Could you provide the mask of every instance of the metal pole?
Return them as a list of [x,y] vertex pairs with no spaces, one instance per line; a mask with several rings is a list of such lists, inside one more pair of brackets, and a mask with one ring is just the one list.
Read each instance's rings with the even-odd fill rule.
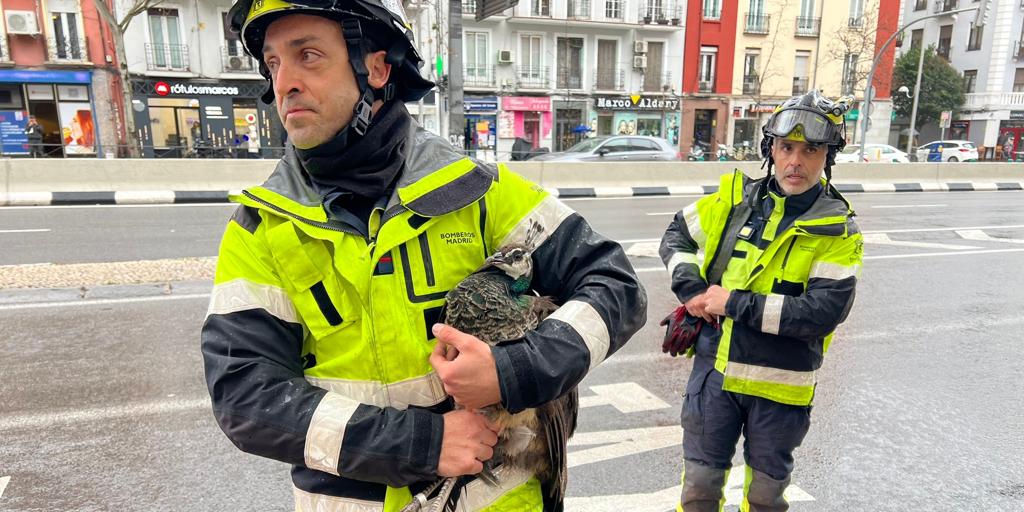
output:
[[461,147],[456,148],[460,151],[464,151],[465,145],[463,139],[465,132],[465,121],[463,105],[463,66],[462,53],[463,49],[462,18],[462,0],[449,0],[449,6],[449,35],[448,76],[449,118],[448,135],[453,144],[457,144],[462,141]]
[[910,155],[912,146],[916,122],[916,118],[920,89],[925,51],[922,38],[920,54],[914,91],[912,109],[912,113],[910,121],[910,126],[908,134],[907,149],[908,156]]
[[869,118],[870,104],[874,95],[871,90],[873,89],[873,79],[878,63],[888,47],[896,38],[900,34],[913,25],[927,19],[951,15],[963,12],[976,11],[979,7],[968,8],[953,10],[922,17],[908,23],[898,30],[893,33],[876,53],[867,80],[864,103],[862,110],[865,118],[861,126],[860,148],[858,161],[863,162],[865,157],[866,135]]

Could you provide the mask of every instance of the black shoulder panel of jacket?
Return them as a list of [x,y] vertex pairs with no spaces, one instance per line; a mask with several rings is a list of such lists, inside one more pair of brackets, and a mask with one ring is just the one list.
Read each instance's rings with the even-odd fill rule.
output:
[[255,232],[262,220],[257,209],[246,205],[239,205],[236,209],[231,219],[251,234],[255,234]]
[[[595,232],[581,216],[574,213],[564,220],[551,236],[533,252],[534,268],[533,287],[539,294],[553,297],[559,305],[571,300],[586,302],[598,312],[609,333],[610,343],[607,354],[598,354],[597,359],[602,361],[622,347],[646,322],[647,295],[619,244]],[[493,347],[502,393],[502,404],[512,413],[547,403],[576,387],[590,368],[591,354],[579,333],[566,323],[548,320],[522,339]]]
[[478,165],[470,171],[449,183],[429,192],[405,205],[410,210],[417,214],[429,217],[435,217],[461,209],[480,199],[490,188],[496,177],[496,173],[485,166]]
[[261,308],[231,313],[209,315],[203,327],[201,337],[206,379],[213,405],[214,414],[220,426],[230,440],[243,451],[294,464],[304,464],[305,439],[311,417],[326,391],[308,384],[303,375],[301,359],[302,326],[278,319]]
[[442,416],[423,409],[412,408],[402,411],[392,408],[380,408],[361,404],[346,426],[338,469],[342,476],[355,479],[386,484],[393,487],[402,487],[420,481],[436,478],[444,428]]

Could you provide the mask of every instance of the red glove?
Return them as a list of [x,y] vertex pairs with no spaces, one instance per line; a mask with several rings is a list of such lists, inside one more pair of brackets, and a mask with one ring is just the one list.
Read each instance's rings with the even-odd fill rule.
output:
[[694,345],[705,321],[700,317],[688,315],[685,306],[681,305],[661,321],[659,325],[667,327],[662,347],[662,351],[669,354],[673,357],[684,354]]

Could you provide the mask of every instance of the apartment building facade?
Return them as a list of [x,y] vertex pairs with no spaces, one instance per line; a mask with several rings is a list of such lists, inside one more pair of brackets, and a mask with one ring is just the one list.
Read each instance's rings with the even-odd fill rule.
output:
[[[950,127],[945,130],[945,138],[969,140],[984,148],[990,159],[1007,147],[1014,156],[1024,157],[1024,3],[1020,0],[989,0],[982,26],[974,26],[975,13],[948,14],[919,22],[909,30],[900,52],[914,48],[935,46],[938,53],[963,75],[966,94],[966,102],[953,116]],[[981,7],[987,3],[977,0],[908,0],[904,6],[904,23],[910,23],[923,17],[969,7]],[[918,127],[920,144],[939,139],[943,132],[937,122]],[[890,136],[892,143],[905,143],[909,120],[898,119]]]
[[[847,116],[847,141],[858,142],[860,125],[865,119],[860,110],[869,71],[876,51],[898,28],[900,1],[896,0],[794,0],[787,2],[771,2],[764,0],[741,0],[734,51],[728,58],[719,60],[719,65],[726,65],[734,80],[719,84],[729,92],[728,145],[756,152],[761,138],[760,129],[774,110],[787,98],[816,89],[831,98],[852,94],[859,103]],[[873,101],[867,140],[881,142],[888,138],[892,107],[890,95],[894,48],[889,48],[880,60],[874,79],[876,94]]]
[[684,23],[681,6],[669,0],[525,0],[511,10],[476,22],[474,2],[463,2],[463,69],[464,105],[466,124],[462,141],[454,141],[482,157],[507,158],[516,139],[527,139],[534,147],[562,151],[586,137],[599,135],[634,134],[658,136],[678,145]]
[[[269,85],[259,74],[257,62],[245,54],[238,36],[229,30],[226,16],[232,0],[177,1],[171,0],[149,9],[134,20],[125,35],[125,48],[132,89],[132,107],[137,133],[145,157],[173,157],[194,156],[198,150],[222,157],[252,158],[278,156],[284,143],[284,131],[273,105],[265,105],[260,99]],[[117,0],[120,13],[129,6],[130,0]]]
[[47,157],[97,157],[115,153],[123,132],[117,109],[112,106],[112,88],[117,81],[112,41],[100,21],[92,0],[3,0],[0,9],[3,22],[0,26],[0,147],[4,156],[30,155],[25,129],[29,115],[35,116],[43,129],[42,152]]

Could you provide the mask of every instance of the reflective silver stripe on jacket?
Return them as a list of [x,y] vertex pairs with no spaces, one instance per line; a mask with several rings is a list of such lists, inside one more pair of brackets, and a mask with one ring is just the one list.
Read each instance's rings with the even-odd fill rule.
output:
[[280,320],[292,323],[302,323],[295,307],[288,295],[283,289],[270,285],[258,283],[242,278],[233,280],[215,285],[212,290],[207,316],[215,314],[226,314],[255,309],[263,309]]
[[805,387],[814,385],[816,381],[816,371],[797,371],[745,364],[731,361],[727,363],[725,374],[727,377],[750,381],[765,382]]
[[782,310],[784,303],[785,296],[778,294],[769,294],[766,298],[762,315],[762,320],[761,331],[765,333],[774,334],[778,334],[780,329]]
[[682,252],[675,252],[669,261],[666,267],[670,274],[672,274],[678,265],[686,263],[694,264],[699,266],[699,262],[697,254]]
[[697,204],[696,202],[689,205],[683,209],[683,215],[686,226],[690,236],[698,245],[703,248],[707,238],[701,227],[699,215],[697,208]]
[[313,414],[306,436],[304,454],[305,463],[308,468],[321,471],[340,476],[338,470],[339,457],[346,426],[358,407],[359,402],[332,392],[328,392],[318,405]]
[[834,263],[820,261],[812,264],[809,274],[809,279],[818,278],[823,278],[835,280],[841,280],[846,278],[859,276],[860,270],[860,265],[846,266]]
[[380,407],[391,407],[402,410],[412,406],[428,407],[438,404],[447,397],[440,379],[434,371],[424,376],[388,384],[377,381],[369,381],[323,378],[306,376],[306,380],[316,386],[333,392],[360,403]]
[[294,499],[296,512],[383,512],[383,503],[371,501],[316,494],[301,490],[293,486]]
[[475,512],[483,509],[496,502],[499,498],[525,483],[531,478],[532,474],[523,470],[501,466],[493,471],[498,481],[498,486],[491,486],[478,479],[472,480],[464,487],[456,508],[458,512]]
[[594,368],[606,358],[610,344],[610,338],[608,326],[598,312],[588,303],[576,300],[569,300],[545,320],[555,319],[567,323],[580,335],[590,352],[590,369]]
[[524,243],[534,223],[538,223],[544,230],[532,240],[534,248],[538,247],[554,233],[564,220],[575,212],[556,198],[548,195],[511,230],[504,240],[500,243],[499,247],[512,243]]

